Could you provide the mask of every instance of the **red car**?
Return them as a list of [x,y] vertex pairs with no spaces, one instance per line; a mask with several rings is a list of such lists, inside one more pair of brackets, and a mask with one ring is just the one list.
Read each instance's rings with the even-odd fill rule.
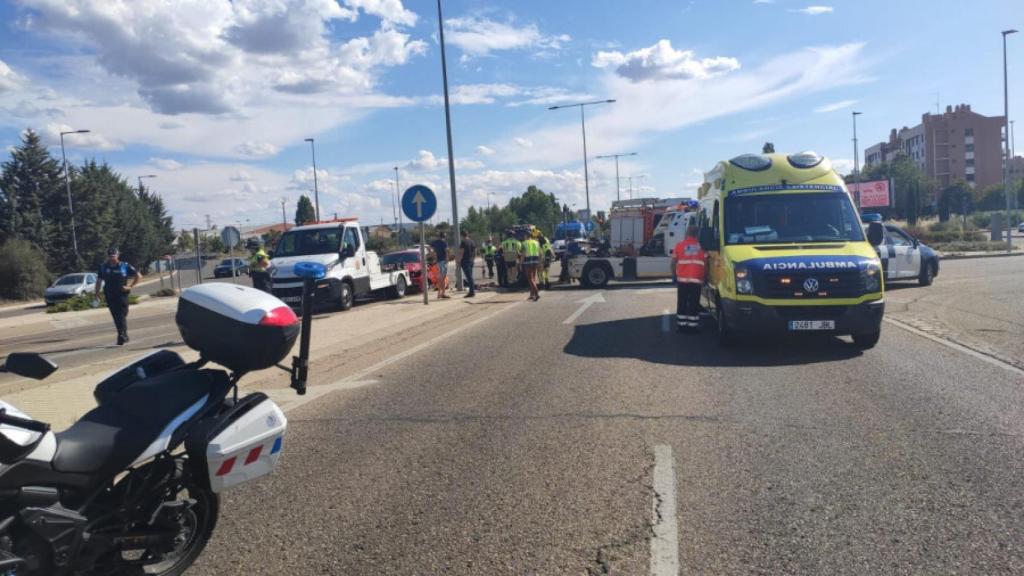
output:
[[381,265],[384,270],[405,268],[409,273],[411,282],[408,288],[411,291],[418,291],[422,284],[423,265],[420,258],[420,254],[418,249],[407,249],[387,253],[382,256]]

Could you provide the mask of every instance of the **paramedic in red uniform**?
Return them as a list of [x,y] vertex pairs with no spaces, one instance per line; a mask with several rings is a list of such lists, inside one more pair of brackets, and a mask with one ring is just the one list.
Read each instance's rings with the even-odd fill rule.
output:
[[698,227],[692,225],[687,228],[685,238],[677,244],[673,251],[672,264],[675,271],[677,286],[677,328],[679,332],[696,331],[699,326],[700,306],[699,302],[701,290],[705,279],[705,254],[697,239]]

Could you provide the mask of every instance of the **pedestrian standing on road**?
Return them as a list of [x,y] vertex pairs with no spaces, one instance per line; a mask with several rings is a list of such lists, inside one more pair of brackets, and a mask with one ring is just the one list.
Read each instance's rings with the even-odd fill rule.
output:
[[129,297],[131,290],[141,279],[141,274],[128,263],[120,261],[118,248],[110,248],[107,252],[107,259],[99,268],[95,292],[97,299],[102,290],[117,331],[117,345],[123,345],[129,341],[127,330],[127,318],[129,306]]
[[517,284],[519,273],[517,266],[520,254],[521,244],[512,231],[508,231],[506,239],[502,242],[503,254],[506,272],[506,288],[511,289]]
[[698,227],[692,224],[686,230],[685,238],[677,244],[673,251],[672,264],[675,271],[677,286],[677,330],[681,332],[695,331],[699,328],[700,312],[700,293],[705,280],[705,254],[698,241]]
[[473,265],[475,261],[477,249],[467,230],[462,230],[461,233],[462,238],[460,243],[459,252],[459,262],[468,290],[465,298],[470,298],[475,297],[475,286],[473,276]]
[[504,243],[504,239],[503,235],[499,235],[499,242],[496,248],[495,255],[495,261],[497,269],[497,279],[499,288],[507,288],[507,270],[503,245]]
[[522,270],[526,275],[526,279],[529,286],[530,294],[529,299],[536,302],[540,297],[537,282],[538,271],[541,266],[541,249],[539,241],[531,236],[527,236],[522,243],[521,259],[522,263]]
[[539,238],[542,256],[541,257],[540,282],[543,286],[544,290],[551,290],[550,279],[550,267],[554,259],[554,254],[552,246],[549,240],[542,233]]
[[494,279],[494,267],[495,263],[496,249],[490,237],[488,237],[487,241],[484,243],[483,250],[487,273],[489,279]]
[[250,259],[249,269],[253,287],[264,292],[271,293],[270,262],[269,257],[262,246],[258,246]]
[[437,259],[438,275],[436,286],[438,299],[449,299],[446,293],[447,285],[448,263],[448,246],[444,232],[440,232],[437,239],[431,243],[431,247],[434,252]]

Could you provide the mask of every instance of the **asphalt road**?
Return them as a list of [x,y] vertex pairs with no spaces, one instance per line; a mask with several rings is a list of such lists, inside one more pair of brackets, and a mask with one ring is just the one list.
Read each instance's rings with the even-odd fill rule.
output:
[[[340,380],[341,389],[291,411],[283,461],[275,475],[224,494],[216,537],[190,574],[854,574],[1019,573],[1024,571],[1022,444],[1024,401],[1021,373],[886,323],[878,348],[862,353],[838,338],[776,339],[723,351],[707,335],[680,335],[670,330],[673,289],[656,284],[593,291],[557,290],[530,304],[519,294],[464,304],[458,313],[412,338],[348,358],[345,369],[314,374],[319,386]],[[572,322],[583,298],[600,295]]]

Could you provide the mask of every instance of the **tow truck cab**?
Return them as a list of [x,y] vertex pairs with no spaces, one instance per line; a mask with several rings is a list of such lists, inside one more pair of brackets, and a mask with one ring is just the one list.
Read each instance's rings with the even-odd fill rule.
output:
[[391,298],[403,297],[409,284],[408,272],[403,269],[383,270],[379,257],[374,251],[368,251],[358,220],[350,218],[293,228],[280,238],[271,259],[272,294],[293,307],[298,307],[301,302],[302,279],[294,273],[293,267],[297,262],[314,261],[326,267],[328,276],[317,282],[314,303],[317,307],[329,305],[346,311],[353,305],[355,298],[381,292]]
[[699,222],[701,243],[708,255],[708,276],[702,292],[702,303],[715,315],[720,342],[729,344],[736,333],[785,333],[810,332],[853,336],[856,346],[870,348],[878,342],[884,309],[882,266],[873,246],[882,241],[881,224],[871,223],[866,234],[848,191],[828,160],[812,152],[796,154],[747,154],[719,164],[707,174],[699,194]]

